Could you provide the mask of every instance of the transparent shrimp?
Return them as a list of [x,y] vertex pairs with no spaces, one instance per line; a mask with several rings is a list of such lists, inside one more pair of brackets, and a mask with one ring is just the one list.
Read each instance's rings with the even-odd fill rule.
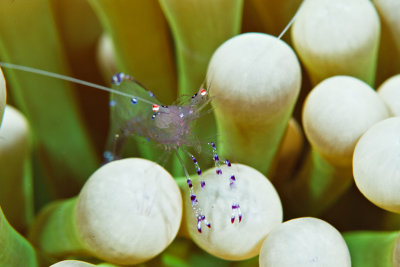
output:
[[[122,73],[117,73],[112,79],[113,89],[126,94],[132,95],[130,101],[122,95],[112,93],[110,104],[111,112],[111,142],[115,144],[107,154],[110,160],[120,157],[120,147],[127,137],[134,135],[141,136],[162,146],[167,150],[174,150],[182,146],[196,147],[200,145],[198,140],[191,134],[193,122],[200,117],[200,112],[208,103],[207,90],[201,88],[198,93],[192,96],[189,102],[182,105],[173,105],[167,106],[160,103],[151,92],[147,90],[130,76]],[[143,99],[147,99],[144,103]]]
[[[104,160],[107,162],[121,158],[122,149],[127,138],[134,136],[141,136],[163,147],[164,149],[174,151],[183,169],[186,178],[192,209],[197,219],[197,229],[200,234],[202,231],[202,223],[211,229],[211,224],[207,219],[199,205],[199,201],[194,192],[194,186],[192,181],[181,157],[179,151],[182,151],[191,158],[196,169],[198,176],[202,176],[202,172],[195,156],[188,152],[186,148],[190,147],[198,151],[200,150],[200,142],[196,136],[192,134],[192,129],[195,121],[202,115],[201,113],[211,100],[206,89],[202,87],[191,98],[180,97],[178,104],[167,106],[161,104],[150,91],[146,90],[143,86],[131,76],[121,73],[116,74],[112,78],[112,88],[110,88],[67,76],[39,69],[4,62],[0,62],[0,67],[28,72],[63,80],[105,91],[111,93],[110,107],[111,111],[111,125],[109,141],[107,145],[108,149],[104,153]],[[204,180],[200,180],[200,188],[205,188],[206,184]],[[215,162],[216,149],[214,144],[213,150]],[[241,214],[239,208],[239,223],[241,220]],[[232,209],[237,209],[236,206],[232,205]]]
[[[194,122],[200,117],[202,111],[210,101],[207,90],[201,86],[198,92],[190,98],[181,98],[179,104],[166,106],[161,104],[150,91],[146,90],[141,84],[135,81],[133,77],[122,73],[117,73],[112,79],[113,89],[121,92],[125,94],[136,95],[128,101],[123,95],[112,94],[110,103],[111,109],[111,129],[109,139],[108,149],[104,155],[107,162],[121,157],[121,148],[128,137],[135,135],[141,136],[150,141],[152,141],[167,150],[174,151],[183,169],[189,190],[191,205],[197,219],[197,228],[199,233],[203,232],[201,227],[203,223],[210,228],[211,226],[198,204],[199,200],[194,191],[194,186],[192,181],[181,157],[179,151],[181,150],[191,158],[196,169],[197,175],[202,176],[201,169],[194,155],[188,152],[186,148],[189,147],[199,150],[200,144],[199,140],[192,134]],[[201,179],[200,184],[201,188],[205,187],[205,181]],[[147,101],[139,101],[137,96]],[[153,101],[151,106],[147,103]]]

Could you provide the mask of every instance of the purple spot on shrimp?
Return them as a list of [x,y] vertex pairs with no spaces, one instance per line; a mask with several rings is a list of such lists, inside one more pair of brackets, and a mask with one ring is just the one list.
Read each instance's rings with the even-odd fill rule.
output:
[[211,142],[211,145],[214,149],[215,147],[215,143],[213,142]]
[[240,213],[238,217],[239,217],[239,223],[240,223],[242,219],[242,215]]
[[197,169],[197,174],[200,176],[202,173],[201,169]]
[[138,101],[137,102],[137,98],[131,98],[131,104],[136,105]]
[[225,162],[225,164],[229,167],[231,167],[231,165],[230,161],[226,159]]
[[195,157],[193,156],[191,156],[192,159],[194,163],[197,163],[197,161]]
[[233,174],[230,178],[231,181],[236,181],[236,179],[234,175]]
[[193,184],[192,186],[192,181],[189,179],[187,179],[187,183],[190,189],[191,187],[192,189]]
[[191,203],[192,207],[196,206],[198,202],[198,201],[195,195],[191,195],[190,197],[191,199]]
[[116,73],[118,74],[113,75],[111,81],[112,84],[119,85],[121,82],[121,77],[120,73]]
[[214,157],[214,161],[217,161],[215,162],[219,161],[219,159],[218,155],[215,154]]
[[218,175],[222,175],[222,170],[218,168],[216,171],[217,176]]
[[231,223],[233,224],[235,220],[235,216],[233,214],[231,217]]
[[201,181],[201,188],[204,188],[205,186],[205,181]]
[[154,97],[154,95],[151,91],[147,91],[150,97]]

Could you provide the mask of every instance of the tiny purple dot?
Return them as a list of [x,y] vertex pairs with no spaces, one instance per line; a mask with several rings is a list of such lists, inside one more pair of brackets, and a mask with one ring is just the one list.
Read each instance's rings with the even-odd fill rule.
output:
[[201,169],[197,169],[197,174],[200,176],[202,173]]
[[222,170],[221,169],[217,169],[216,172],[217,175],[221,175],[222,174]]
[[120,82],[124,79],[125,75],[125,74],[121,72],[122,73],[118,73],[117,75],[117,79],[119,83]]
[[205,181],[201,181],[201,186],[203,189],[205,185]]

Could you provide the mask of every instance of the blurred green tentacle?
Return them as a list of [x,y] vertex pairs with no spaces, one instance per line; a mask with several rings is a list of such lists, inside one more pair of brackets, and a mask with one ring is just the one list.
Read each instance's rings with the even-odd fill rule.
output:
[[[63,81],[17,71],[5,70],[7,75],[7,81],[12,89],[10,93],[18,106],[25,113],[31,124],[35,139],[37,149],[36,153],[40,166],[35,173],[43,173],[51,185],[54,194],[58,196],[67,196],[75,194],[98,165],[98,161],[91,141],[88,136],[76,103],[72,85]],[[3,61],[26,65],[59,73],[67,73],[67,66],[62,44],[58,35],[48,0],[39,0],[35,1],[23,0],[21,1],[0,1],[0,57]]]
[[0,248],[2,248],[0,251],[0,266],[16,266],[33,267],[37,267],[38,263],[35,252],[31,244],[12,228],[5,217],[0,206]]

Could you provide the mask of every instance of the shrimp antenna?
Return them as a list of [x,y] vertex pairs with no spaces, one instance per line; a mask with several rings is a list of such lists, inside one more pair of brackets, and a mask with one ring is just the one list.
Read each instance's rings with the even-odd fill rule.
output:
[[47,71],[30,67],[15,64],[3,62],[0,62],[0,67],[5,67],[3,68],[18,70],[27,72],[58,79],[71,82],[73,83],[82,85],[105,91],[127,97],[136,99],[149,104],[153,104],[153,103],[143,98],[138,97],[107,87],[75,78],[68,76]]
[[303,0],[296,12],[292,18],[283,30],[279,35],[279,36],[276,38],[281,39],[283,36],[288,30],[294,22],[299,12],[299,11],[301,8],[305,0]]

